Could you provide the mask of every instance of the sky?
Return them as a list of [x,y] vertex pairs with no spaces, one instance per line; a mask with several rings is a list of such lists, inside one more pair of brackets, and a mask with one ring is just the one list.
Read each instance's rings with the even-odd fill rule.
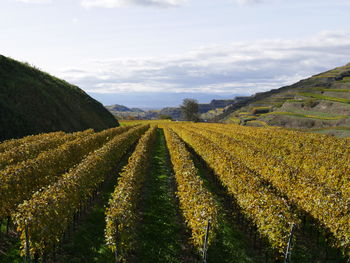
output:
[[78,86],[105,105],[120,104],[131,107],[152,108],[159,108],[167,106],[178,106],[184,98],[194,98],[202,102],[208,102],[212,99],[229,98],[240,95],[248,95],[292,84],[302,79],[350,62],[350,0],[345,0],[1,0],[0,11],[0,54],[28,63]]

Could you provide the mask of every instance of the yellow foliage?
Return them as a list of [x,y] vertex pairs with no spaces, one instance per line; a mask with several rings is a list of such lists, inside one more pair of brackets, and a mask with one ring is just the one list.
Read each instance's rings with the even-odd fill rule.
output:
[[135,150],[129,159],[128,163],[124,168],[118,180],[118,183],[110,200],[109,205],[106,211],[106,225],[105,234],[106,242],[111,249],[115,251],[117,247],[116,242],[117,237],[120,241],[117,248],[122,251],[118,251],[121,257],[125,257],[129,250],[134,247],[135,227],[138,213],[137,210],[137,205],[140,198],[140,193],[147,171],[152,148],[156,137],[157,126],[154,126],[142,136],[137,145]]
[[30,200],[24,202],[18,206],[17,211],[14,216],[14,220],[18,228],[22,245],[23,248],[25,244],[25,235],[24,230],[26,225],[28,226],[31,246],[31,253],[41,255],[45,252],[50,251],[62,238],[62,236],[68,227],[74,215],[81,207],[93,194],[109,174],[114,166],[145,131],[150,126],[137,126],[116,137],[115,129],[108,130],[103,133],[107,134],[114,130],[110,135],[112,138],[99,149],[91,153],[81,162],[67,173],[60,177],[58,181],[35,193]]
[[187,223],[192,232],[192,241],[199,251],[203,246],[203,238],[205,235],[208,221],[210,219],[212,227],[209,234],[209,245],[215,237],[215,231],[217,224],[218,208],[211,193],[203,186],[203,182],[199,177],[198,172],[184,143],[179,137],[178,135],[171,130],[165,129],[166,140],[174,170],[177,184],[177,195],[179,199],[181,208]]

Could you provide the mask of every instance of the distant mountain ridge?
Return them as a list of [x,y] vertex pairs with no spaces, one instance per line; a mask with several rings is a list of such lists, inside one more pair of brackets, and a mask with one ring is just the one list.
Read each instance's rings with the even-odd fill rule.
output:
[[102,104],[88,96],[85,92],[77,87],[28,65],[0,55],[0,141],[7,139],[21,137],[27,135],[62,130],[60,131],[71,132],[92,128],[96,131],[118,126],[119,124],[112,114],[105,109]]
[[114,112],[143,112],[145,111],[139,108],[129,108],[123,105],[115,104],[110,106],[105,106],[109,111]]
[[[159,118],[163,116],[168,116],[175,120],[182,120],[182,116],[180,107],[166,107],[159,110],[155,110],[145,111],[141,109],[137,108],[129,108],[123,105],[116,104],[109,106],[105,106],[111,113],[118,117],[127,118],[129,117],[145,119],[155,119]],[[237,102],[246,97],[236,97],[238,98],[227,100],[213,100],[209,103],[202,103],[198,104],[199,108],[199,114],[204,114],[210,111],[227,107],[227,106]]]
[[[218,100],[214,99],[209,103],[199,103],[198,106],[198,113],[203,116],[207,113],[218,109],[223,109],[228,106],[237,102],[242,98],[246,98],[244,97],[238,97],[234,99],[224,100]],[[160,110],[159,115],[167,115],[171,117],[175,120],[182,120],[181,108],[179,107],[167,107]]]

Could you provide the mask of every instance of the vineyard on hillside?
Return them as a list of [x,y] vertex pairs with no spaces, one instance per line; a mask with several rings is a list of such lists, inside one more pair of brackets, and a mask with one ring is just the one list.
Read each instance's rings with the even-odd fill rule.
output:
[[91,130],[73,133],[56,132],[25,137],[21,139],[9,140],[0,144],[0,262],[236,262],[279,263],[350,262],[350,141],[317,134],[310,134],[270,127],[258,128],[226,124],[174,122],[161,121],[143,123],[129,122],[123,126],[98,132]]

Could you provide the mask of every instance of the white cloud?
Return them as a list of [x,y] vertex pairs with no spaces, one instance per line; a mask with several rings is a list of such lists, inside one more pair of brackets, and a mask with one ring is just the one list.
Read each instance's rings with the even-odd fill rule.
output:
[[264,0],[233,0],[239,4],[253,4],[262,2]]
[[184,3],[187,0],[81,0],[81,5],[86,8],[99,7],[108,8],[112,8],[130,5],[152,6],[163,7],[173,7],[178,6]]
[[250,94],[291,84],[301,79],[350,62],[350,32],[324,32],[309,39],[291,40],[268,39],[251,42],[241,42],[224,45],[215,45],[202,47],[185,54],[169,57],[155,57],[145,58],[115,59],[99,61],[90,61],[89,66],[83,69],[69,69],[58,73],[58,75],[78,85],[86,91],[100,93],[156,92],[183,92],[229,94]]
[[44,3],[48,3],[52,1],[50,0],[16,0],[17,2],[30,3],[39,4]]

